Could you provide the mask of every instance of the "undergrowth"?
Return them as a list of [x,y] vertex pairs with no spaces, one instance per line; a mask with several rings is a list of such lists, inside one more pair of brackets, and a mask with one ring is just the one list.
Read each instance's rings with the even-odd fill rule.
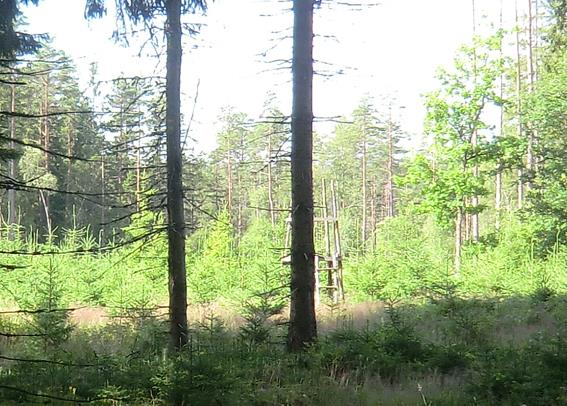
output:
[[[534,252],[529,231],[516,223],[505,224],[489,239],[465,247],[461,275],[453,275],[447,234],[426,220],[401,216],[383,223],[375,245],[363,253],[345,254],[345,290],[351,306],[333,306],[319,317],[324,333],[305,354],[294,355],[284,352],[288,270],[278,262],[283,233],[260,221],[237,239],[226,221],[194,234],[188,241],[188,279],[190,303],[223,303],[232,311],[216,314],[208,312],[192,318],[189,345],[178,355],[168,353],[164,310],[155,307],[166,300],[165,241],[160,237],[101,252],[87,230],[69,230],[59,242],[54,237],[41,244],[31,238],[12,241],[0,240],[1,251],[50,252],[50,256],[0,254],[5,270],[1,281],[0,298],[4,309],[24,312],[0,315],[0,404],[70,404],[77,402],[106,405],[154,405],[180,403],[194,405],[512,405],[566,404],[567,338],[567,250],[559,247],[539,258]],[[105,323],[91,325],[77,324],[75,312],[85,306],[104,309]],[[374,301],[382,304],[356,313],[356,302]],[[138,219],[150,227],[152,219]],[[226,314],[240,315],[229,321]]]
[[277,322],[280,306],[273,307],[261,298],[249,305],[245,323],[237,330],[227,328],[219,317],[210,314],[191,328],[189,345],[177,356],[167,353],[167,325],[158,318],[138,319],[136,323],[120,321],[88,328],[71,325],[65,313],[54,313],[49,323],[39,324],[40,315],[3,318],[2,329],[16,333],[45,332],[49,339],[44,336],[2,338],[0,342],[0,398],[2,404],[42,403],[63,404],[75,400],[104,405],[166,405],[179,400],[192,405],[515,405],[564,404],[567,399],[564,383],[567,377],[567,332],[563,326],[567,312],[567,298],[555,296],[542,302],[536,297],[516,297],[508,299],[470,300],[459,298],[439,298],[420,305],[398,303],[368,314],[363,329],[344,323],[323,336],[305,354],[286,354],[283,339],[285,325]]

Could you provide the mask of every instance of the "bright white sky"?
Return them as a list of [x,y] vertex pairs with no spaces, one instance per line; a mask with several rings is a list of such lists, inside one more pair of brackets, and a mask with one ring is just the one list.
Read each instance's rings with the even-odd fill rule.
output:
[[[415,142],[419,145],[424,113],[422,95],[438,86],[434,78],[436,67],[450,65],[457,48],[472,37],[472,0],[381,0],[381,5],[358,11],[336,5],[318,10],[315,23],[316,39],[314,53],[317,60],[335,65],[319,64],[320,69],[344,70],[344,74],[331,77],[316,77],[314,92],[315,116],[326,117],[349,115],[365,94],[378,99],[383,96],[395,97],[398,105],[406,107],[395,112],[404,129],[414,135]],[[292,14],[284,10],[291,6],[276,0],[217,0],[210,8],[208,16],[201,20],[207,24],[196,39],[187,39],[183,63],[184,115],[189,116],[193,106],[196,84],[200,81],[199,96],[191,136],[198,141],[198,149],[209,150],[213,147],[221,109],[228,106],[256,117],[260,115],[268,92],[275,92],[280,108],[285,112],[290,112],[290,70],[273,70],[276,65],[266,64],[269,60],[291,58],[291,42],[280,38],[291,34]],[[101,21],[86,22],[83,18],[84,0],[42,0],[39,7],[30,7],[25,10],[30,32],[47,32],[53,37],[53,47],[63,50],[75,60],[85,85],[88,80],[88,67],[91,61],[98,62],[100,80],[110,79],[123,74],[127,76],[149,74],[154,70],[155,61],[137,58],[137,47],[127,48],[114,44],[110,37],[115,26],[114,18],[110,15]],[[480,32],[499,20],[500,0],[476,0],[478,26],[485,27]],[[503,0],[505,27],[512,28],[515,0]],[[332,131],[332,125],[319,125],[318,131],[325,133]],[[258,55],[277,44],[276,48],[265,56]],[[518,0],[523,10],[529,0]],[[323,0],[329,5],[333,0]]]

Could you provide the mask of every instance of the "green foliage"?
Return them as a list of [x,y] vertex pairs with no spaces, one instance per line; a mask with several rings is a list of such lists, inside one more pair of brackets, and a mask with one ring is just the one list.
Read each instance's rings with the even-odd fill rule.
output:
[[543,158],[539,162],[537,174],[532,174],[531,206],[529,208],[530,220],[537,230],[538,242],[536,249],[539,255],[545,255],[551,252],[558,244],[563,245],[567,239],[564,224],[567,214],[565,207],[567,200],[567,166],[564,159],[564,150],[566,146],[564,132],[567,127],[564,112],[567,105],[564,95],[567,84],[567,75],[565,71],[567,64],[567,53],[562,52],[555,65],[557,70],[545,72],[537,83],[534,92],[527,97],[525,121],[530,131],[536,132],[538,137],[537,150],[537,155]]
[[486,131],[489,127],[485,120],[485,112],[490,104],[499,105],[503,103],[497,91],[497,81],[503,73],[504,62],[498,51],[501,39],[501,33],[486,39],[475,38],[473,46],[461,48],[455,60],[453,71],[440,70],[438,76],[442,88],[427,95],[426,100],[427,111],[425,128],[426,132],[433,137],[433,146],[430,154],[419,154],[408,168],[407,174],[402,180],[402,184],[416,185],[419,197],[418,204],[421,211],[435,214],[441,225],[448,226],[455,220],[458,212],[477,213],[483,210],[482,206],[473,207],[465,203],[469,197],[486,195],[487,191],[485,186],[486,176],[475,174],[472,168],[490,160],[492,148],[487,138]]
[[192,299],[198,302],[209,302],[225,293],[234,289],[238,286],[239,280],[235,267],[237,258],[234,249],[233,230],[228,213],[224,212],[219,215],[216,222],[207,230],[203,232],[205,236],[202,248],[198,257],[188,265],[189,273],[188,284]]

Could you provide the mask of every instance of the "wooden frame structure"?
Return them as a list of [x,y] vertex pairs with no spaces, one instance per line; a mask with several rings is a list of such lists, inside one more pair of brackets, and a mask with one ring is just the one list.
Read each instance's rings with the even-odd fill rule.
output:
[[[338,202],[335,183],[331,182],[330,211],[329,208],[329,200],[326,181],[322,181],[322,205],[314,209],[320,212],[319,216],[315,215],[314,222],[316,240],[315,267],[315,305],[319,306],[321,299],[321,295],[324,294],[335,304],[344,301],[343,269],[340,232],[339,223],[339,213]],[[288,249],[291,245],[291,218],[287,217],[287,223],[284,250],[285,248],[285,255],[282,259],[282,264],[287,265],[291,265],[291,256]],[[319,247],[317,243],[321,241],[321,234],[323,235],[324,247]]]

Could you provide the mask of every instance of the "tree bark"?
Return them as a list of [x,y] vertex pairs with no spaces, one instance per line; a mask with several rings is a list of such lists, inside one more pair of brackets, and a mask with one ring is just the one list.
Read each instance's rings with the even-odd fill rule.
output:
[[[503,189],[503,178],[502,180],[503,170],[502,164],[498,158],[495,179],[495,209],[496,213],[495,226],[496,230],[500,230]],[[504,107],[501,105],[499,109],[499,137],[504,137]],[[503,29],[503,0],[500,0],[499,11],[499,27],[502,32]],[[500,99],[504,99],[504,75],[501,73],[500,78],[499,88],[500,95]],[[500,58],[503,59],[503,50],[502,37],[500,40],[499,50]]]
[[[517,109],[517,129],[518,137],[521,138],[523,133],[522,118],[521,91],[521,66],[520,43],[520,35],[518,30],[516,30],[516,87]],[[517,206],[520,210],[523,207],[524,195],[523,168],[519,167],[518,172],[517,199]],[[518,15],[518,11],[517,0],[516,0],[515,17],[517,27],[519,22]]]
[[[479,215],[476,211],[479,204],[479,198],[476,193],[471,199],[472,206],[475,210],[470,219],[471,223],[471,237],[474,242],[479,242],[480,232]],[[472,0],[472,21],[473,41],[476,41],[476,5],[475,0]],[[475,128],[471,138],[471,145],[476,155],[476,150],[478,146],[478,133]],[[473,66],[475,84],[477,77],[477,61],[476,44],[473,47],[474,68]],[[475,162],[473,169],[473,175],[476,179],[480,176],[478,163]]]
[[392,108],[390,104],[389,109],[389,117],[387,133],[388,152],[387,165],[387,170],[386,193],[386,217],[390,218],[395,216],[395,212],[394,189],[393,185],[394,169],[394,150],[392,116]]
[[[533,22],[534,18],[533,11],[532,0],[528,0],[528,59],[527,63],[528,73],[528,81],[529,91],[531,94],[534,90],[535,79],[534,44],[533,37],[534,39],[534,26]],[[529,177],[533,176],[534,166],[534,146],[536,134],[532,128],[527,131],[527,142],[526,167]],[[528,181],[525,186],[528,191],[530,190],[532,186],[530,181]]]
[[362,202],[361,200],[362,208],[361,231],[361,245],[362,251],[365,251],[365,245],[367,238],[367,175],[367,147],[366,132],[366,128],[363,128],[362,141],[362,165],[361,172]]
[[455,235],[454,258],[454,271],[456,275],[459,275],[461,270],[461,261],[462,243],[463,221],[463,208],[458,208],[457,214],[455,222]]
[[292,198],[291,289],[290,318],[288,336],[288,350],[294,352],[300,351],[316,340],[317,332],[315,309],[315,256],[313,232],[313,179],[312,160],[313,136],[312,132],[313,118],[312,100],[313,72],[313,0],[293,0],[294,17],[293,40],[293,58],[292,62],[293,84],[291,168]]
[[[480,237],[480,224],[479,215],[477,211],[479,204],[479,198],[477,194],[474,194],[471,199],[471,204],[475,211],[471,216],[471,237],[473,242],[478,242]],[[476,130],[475,130],[471,139],[471,143],[476,155],[476,150],[478,146],[478,134]],[[480,175],[479,165],[475,162],[473,169],[473,176],[478,179]]]
[[[74,210],[71,206],[72,197],[71,190],[71,183],[73,167],[73,160],[69,159],[67,163],[66,184],[65,207],[66,216],[69,216],[69,210],[71,213],[71,217],[70,219],[72,224],[75,225],[75,219]],[[67,130],[67,155],[72,156],[75,145],[74,126],[73,117],[69,117],[69,127]]]
[[[7,190],[8,208],[8,214],[7,218],[9,227],[8,234],[8,239],[11,241],[15,239],[15,232],[14,227],[17,222],[16,209],[16,193],[15,189],[11,188]],[[15,117],[10,117],[9,121],[10,133],[10,137],[13,141],[10,141],[10,148],[14,150],[15,146],[14,140],[16,135],[15,121]],[[16,94],[15,84],[10,85],[11,93],[10,111],[15,114]],[[16,176],[16,159],[10,159],[9,164],[9,176],[11,180],[15,180]]]
[[370,211],[371,209],[370,216],[370,225],[372,233],[371,244],[372,242],[372,250],[376,250],[377,236],[377,198],[376,200],[377,194],[377,181],[375,176],[370,185]]
[[271,131],[268,135],[267,157],[268,159],[267,166],[268,188],[268,201],[269,205],[270,219],[272,227],[275,227],[276,220],[275,215],[275,208],[273,192],[273,185],[272,162],[272,156],[271,158],[272,150],[272,136]]
[[[49,96],[49,88],[50,82],[49,73],[42,76],[43,94],[43,98],[41,112],[44,116],[41,120],[40,127],[40,132],[42,140],[42,145],[44,149],[44,168],[46,174],[50,173],[50,158],[49,151],[51,151],[50,123],[49,120],[49,109],[50,105]],[[40,203],[43,207],[42,213],[45,218],[46,229],[48,234],[48,240],[50,241],[52,237],[52,228],[50,216],[50,202],[49,195],[40,189],[39,192],[39,197]]]
[[166,122],[167,156],[167,202],[168,224],[168,260],[169,282],[169,315],[171,344],[175,350],[179,350],[187,344],[187,289],[185,259],[185,228],[183,198],[182,169],[182,158],[180,126],[180,84],[182,53],[181,0],[168,0],[166,4],[167,68],[166,75]]
[[101,247],[104,240],[104,233],[106,225],[106,218],[105,214],[106,212],[106,198],[105,200],[106,192],[106,182],[105,159],[104,152],[103,150],[101,157],[100,171],[101,179],[101,199],[100,212],[101,224],[99,234],[99,243]]
[[233,190],[232,167],[232,160],[231,156],[232,152],[232,148],[231,143],[229,138],[227,149],[227,162],[226,166],[227,174],[227,208],[230,220],[233,221]]

